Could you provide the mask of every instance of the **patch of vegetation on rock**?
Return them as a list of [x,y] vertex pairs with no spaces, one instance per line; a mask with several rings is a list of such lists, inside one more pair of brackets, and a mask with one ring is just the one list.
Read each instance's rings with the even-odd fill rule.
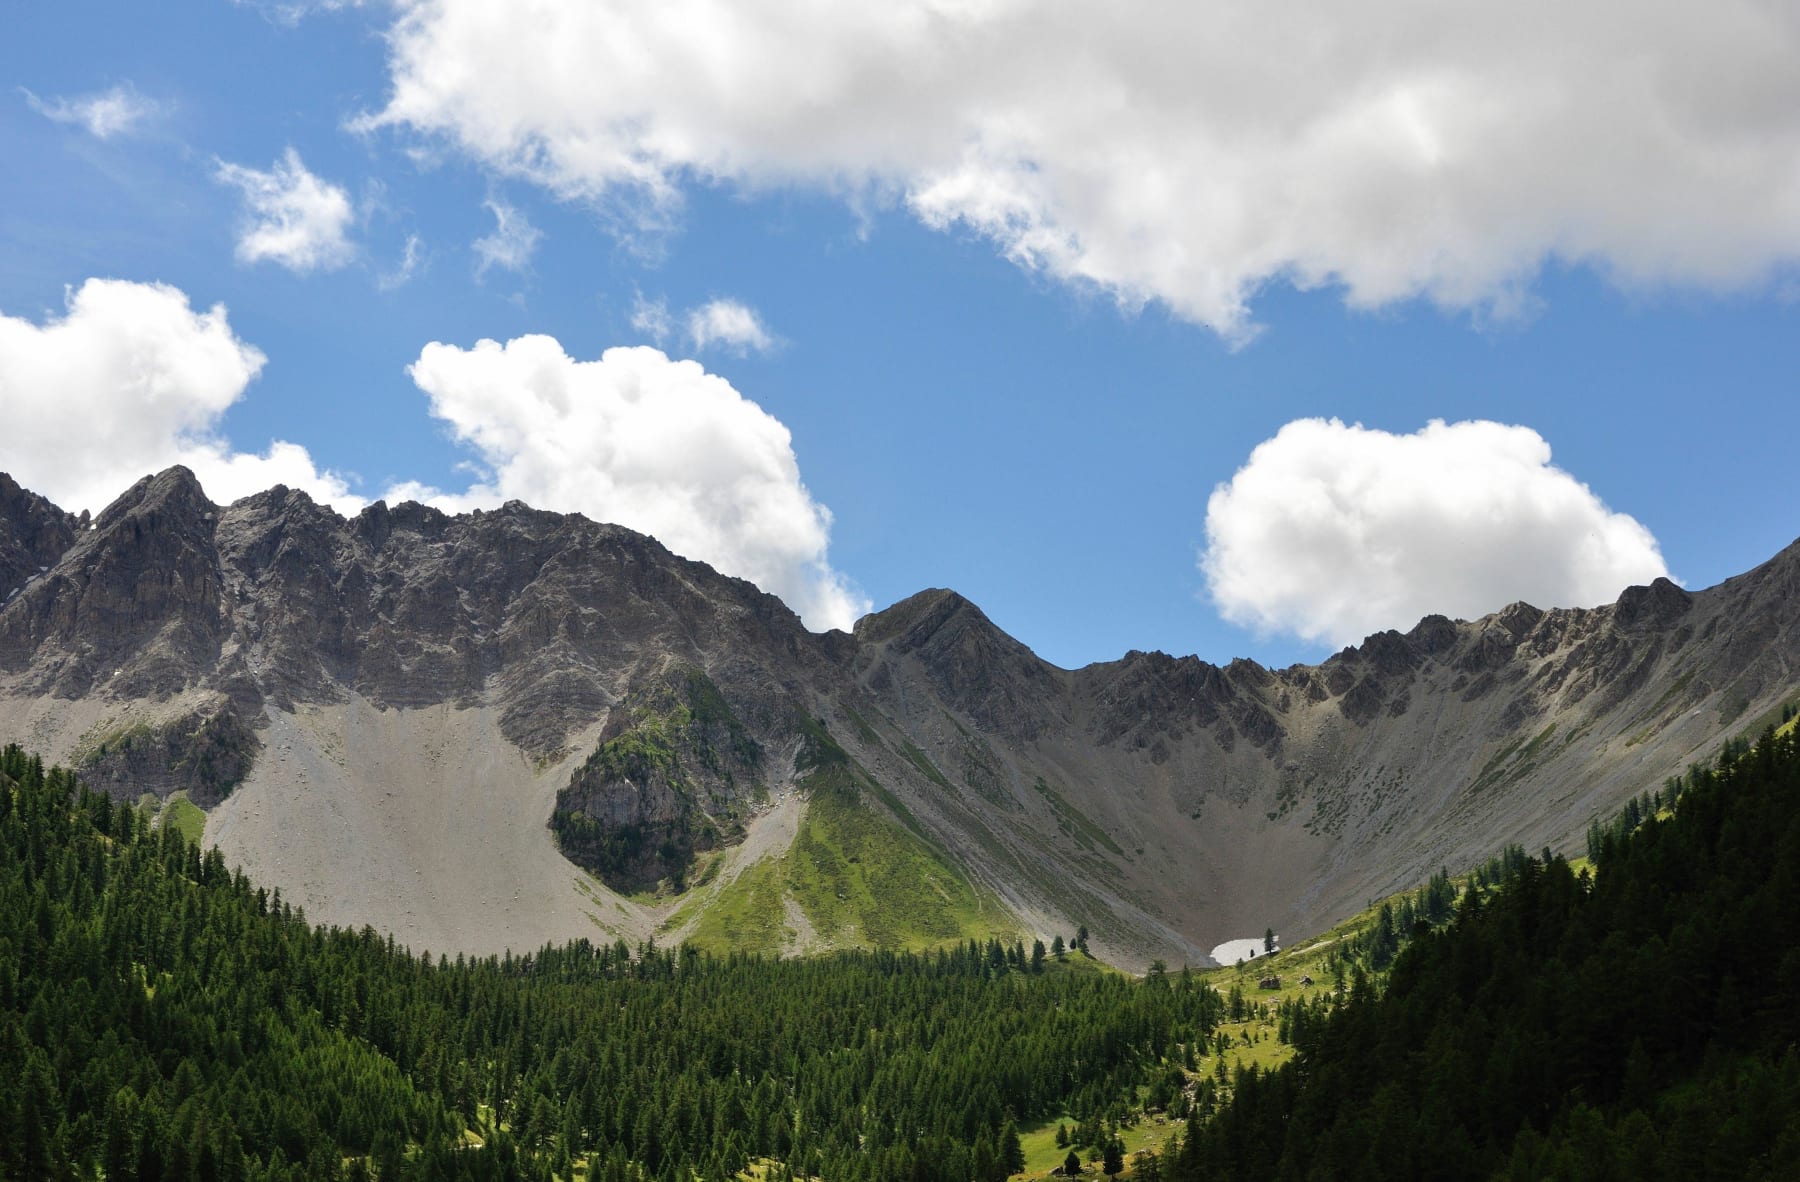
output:
[[162,799],[183,791],[194,805],[204,808],[219,804],[248,774],[262,743],[228,699],[218,699],[167,721],[125,723],[87,738],[74,758],[81,775],[91,786],[108,791],[117,800],[130,800],[147,791]]
[[559,793],[549,823],[564,854],[619,892],[634,893],[660,887],[684,892],[695,855],[741,837],[745,801],[762,794],[762,749],[706,674],[696,669],[681,669],[653,684],[627,701],[593,753]]

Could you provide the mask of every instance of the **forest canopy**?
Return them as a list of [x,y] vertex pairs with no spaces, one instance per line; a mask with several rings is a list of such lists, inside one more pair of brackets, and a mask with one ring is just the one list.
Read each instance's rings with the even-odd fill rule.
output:
[[452,961],[416,956],[373,932],[312,927],[294,907],[166,828],[11,746],[0,755],[0,1063],[0,1120],[20,1135],[0,1139],[0,1177],[173,1179],[564,1178],[579,1157],[596,1180],[724,1178],[763,1158],[778,1172],[846,1179],[999,1180],[1018,1162],[1015,1122],[1097,1112],[1151,1080],[1159,1065],[1209,1034],[1222,1004],[1214,991],[1186,973],[1161,976],[1153,988],[1095,967],[1059,965],[991,939],[925,954],[847,953],[818,959],[778,960],[580,941],[527,956]]

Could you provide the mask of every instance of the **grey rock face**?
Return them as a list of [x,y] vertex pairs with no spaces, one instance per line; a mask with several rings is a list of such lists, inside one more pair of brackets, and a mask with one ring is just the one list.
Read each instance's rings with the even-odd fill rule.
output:
[[91,787],[108,791],[121,799],[134,799],[147,792],[164,798],[183,790],[194,803],[206,809],[220,802],[247,776],[262,744],[230,699],[219,698],[164,723],[126,727],[98,736],[87,750],[78,753],[75,765]]
[[595,750],[559,793],[551,821],[564,853],[621,892],[642,891],[668,878],[681,890],[694,854],[741,837],[747,811],[766,794],[764,751],[707,675],[692,667],[673,668],[628,699],[609,721]]
[[0,610],[0,673],[27,671],[26,689],[59,697],[78,698],[99,691],[122,697],[163,697],[215,673],[227,630],[218,553],[213,541],[216,514],[189,471],[179,468],[140,481],[104,511],[89,531],[78,534],[54,566]]
[[22,590],[26,583],[49,569],[71,546],[77,532],[87,528],[86,514],[79,518],[64,512],[42,497],[23,489],[8,474],[0,473],[0,604],[8,601]]
[[1235,934],[1321,925],[1439,868],[1481,861],[1505,842],[1573,847],[1590,821],[1699,757],[1800,689],[1800,547],[1716,588],[1691,593],[1662,580],[1600,608],[1545,610],[1519,603],[1474,622],[1429,615],[1408,632],[1384,631],[1318,665],[1275,669],[1140,652],[1073,671],[1047,665],[954,591],[925,591],[859,622],[854,633],[810,634],[780,601],[626,529],[521,506],[454,517],[414,504],[372,506],[351,521],[279,486],[224,508],[208,503],[190,473],[175,469],[137,483],[87,528],[2,476],[0,483],[0,703],[164,704],[155,732],[84,750],[91,778],[124,794],[185,788],[206,804],[243,776],[265,717],[357,696],[384,710],[483,707],[531,767],[577,755],[552,816],[565,851],[624,890],[679,878],[697,850],[732,842],[772,792],[791,782],[802,734],[820,726],[970,873],[1030,914],[1084,922],[1123,960],[1185,956]]

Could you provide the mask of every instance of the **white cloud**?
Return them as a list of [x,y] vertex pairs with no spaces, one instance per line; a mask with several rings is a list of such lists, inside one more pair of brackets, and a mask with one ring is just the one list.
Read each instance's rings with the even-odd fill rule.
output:
[[715,346],[722,346],[742,354],[750,351],[767,352],[773,349],[777,342],[763,324],[755,311],[741,302],[730,299],[716,299],[687,312],[687,332],[696,349],[703,350]]
[[216,179],[239,189],[244,196],[246,219],[237,241],[236,256],[245,263],[271,260],[300,273],[341,268],[356,255],[347,233],[355,215],[346,190],[307,171],[298,153],[290,146],[269,172],[221,161],[216,170]]
[[673,323],[666,299],[660,297],[653,301],[647,299],[639,292],[634,295],[630,324],[633,329],[660,345],[673,333]]
[[1357,307],[1424,295],[1447,306],[1505,310],[1549,259],[1596,266],[1623,283],[1722,287],[1759,282],[1800,255],[1800,6],[1756,1],[1523,0],[1511,5],[1160,0],[1128,4],[1039,0],[923,0],[827,5],[785,0],[670,0],[657,4],[558,0],[502,6],[474,0],[405,3],[390,36],[391,99],[359,127],[409,127],[571,198],[631,202],[651,225],[673,214],[686,183],[808,184],[857,199],[902,199],[931,226],[973,228],[1018,262],[1133,304],[1153,299],[1236,340],[1253,330],[1248,303],[1263,283],[1337,284]]
[[334,12],[363,6],[368,0],[233,0],[233,4],[258,9],[273,23],[290,28],[296,26],[308,16],[322,12]]
[[1610,509],[1584,484],[1552,464],[1549,444],[1532,429],[1486,421],[1432,422],[1414,435],[1398,435],[1331,420],[1305,419],[1289,423],[1254,450],[1244,466],[1210,496],[1201,566],[1213,599],[1226,619],[1264,633],[1290,632],[1309,641],[1343,645],[1385,628],[1405,629],[1430,612],[1473,619],[1520,599],[1542,607],[1593,605],[1614,600],[1626,586],[1668,574],[1656,540],[1642,524]]
[[471,245],[478,258],[477,275],[484,275],[488,269],[496,266],[516,272],[525,271],[542,236],[540,231],[532,225],[524,213],[511,205],[490,199],[483,204],[497,219],[494,233],[475,240]]
[[393,269],[377,276],[377,287],[383,291],[396,290],[410,281],[424,265],[425,259],[421,238],[416,234],[409,234],[405,240],[402,257]]
[[128,84],[121,84],[93,94],[66,98],[44,99],[28,90],[23,91],[30,106],[53,121],[81,126],[92,135],[103,140],[132,132],[162,112],[162,105],[145,97]]
[[[552,337],[527,335],[503,345],[485,339],[469,350],[433,342],[408,371],[430,400],[431,408],[480,459],[481,478],[464,492],[448,494],[414,481],[396,483],[383,494],[390,500],[422,499],[454,512],[520,499],[540,508],[580,513],[652,534],[669,547],[779,594],[814,628],[849,627],[870,605],[827,561],[831,515],[802,484],[788,428],[716,375],[647,347],[609,349],[596,361],[574,361]],[[224,504],[281,482],[349,516],[367,504],[339,474],[320,469],[302,445],[275,440],[261,454],[235,450],[219,431],[223,417],[264,367],[265,355],[233,333],[223,304],[197,312],[182,291],[166,285],[93,278],[67,294],[65,312],[39,323],[0,314],[0,469],[66,509],[98,512],[138,479],[177,463],[190,467],[213,500]]]
[[4,431],[0,431],[0,468],[66,509],[98,511],[139,478],[179,462],[193,469],[212,499],[224,503],[281,482],[349,512],[361,506],[338,475],[318,470],[303,447],[277,440],[262,455],[235,452],[217,431],[221,418],[265,365],[263,353],[234,335],[222,304],[197,313],[180,290],[164,285],[92,278],[67,295],[65,313],[41,324],[0,314],[0,406],[6,407]]
[[492,506],[517,497],[537,507],[586,515],[651,534],[673,550],[754,582],[787,601],[813,628],[847,627],[870,606],[827,561],[831,514],[805,489],[786,426],[694,361],[677,361],[650,347],[610,348],[596,361],[576,361],[551,337],[531,334],[503,344],[485,339],[469,350],[436,342],[426,346],[408,371],[459,440],[473,447],[490,472],[464,493],[447,495],[412,483],[388,495],[429,500],[450,511]]

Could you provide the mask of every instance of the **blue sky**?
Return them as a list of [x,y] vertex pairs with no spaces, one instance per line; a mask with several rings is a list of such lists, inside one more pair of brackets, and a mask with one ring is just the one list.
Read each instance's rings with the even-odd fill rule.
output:
[[[1778,5],[1671,6],[1641,34],[1606,34],[1605,6],[1547,6],[1537,32],[1443,25],[1416,36],[1403,5],[1375,5],[1355,29],[1320,8],[1314,61],[1289,62],[1293,34],[1250,5],[1185,5],[1211,22],[1107,20],[1079,5],[916,3],[827,19],[783,3],[514,6],[514,25],[468,0],[425,5],[10,5],[0,55],[0,466],[67,505],[102,500],[161,462],[193,462],[218,500],[271,471],[344,504],[407,492],[456,508],[523,499],[624,521],[780,593],[817,626],[931,586],[954,586],[1046,658],[1069,667],[1139,648],[1286,664],[1433,609],[1468,617],[1510,602],[1597,603],[1663,570],[1694,588],[1748,569],[1799,534],[1790,456],[1800,346],[1800,27]],[[1268,65],[1268,94],[1246,79],[1213,82],[1238,60]],[[723,315],[727,339],[692,331],[688,316],[711,305]],[[256,468],[276,440],[305,450]]]

